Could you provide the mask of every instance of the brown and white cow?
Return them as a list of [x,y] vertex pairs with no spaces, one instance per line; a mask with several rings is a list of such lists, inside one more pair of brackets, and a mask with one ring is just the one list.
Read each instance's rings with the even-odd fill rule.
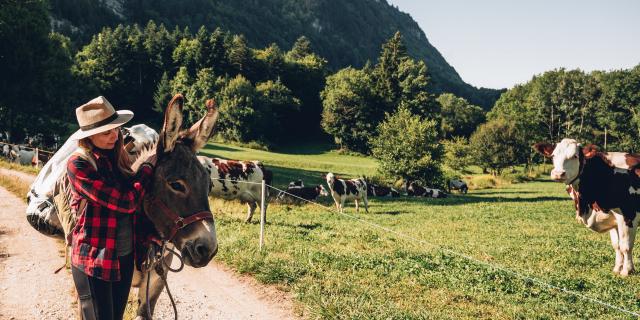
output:
[[[266,184],[271,184],[272,176],[272,172],[264,168],[261,162],[257,161],[246,161],[228,160],[203,156],[198,156],[198,158],[210,175],[212,184],[211,189],[209,194],[213,197],[221,198],[227,200],[239,200],[248,206],[246,222],[250,222],[255,211],[261,201],[262,193],[261,182],[264,178]],[[265,197],[265,211],[267,206],[268,191],[267,187]]]
[[637,174],[637,162],[633,160],[634,156],[622,153],[601,153],[592,145],[582,146],[574,139],[564,139],[555,146],[547,143],[538,143],[534,145],[535,149],[546,157],[552,158],[554,167],[551,173],[551,179],[567,184],[567,190],[574,201],[578,221],[584,224],[593,231],[602,232],[609,231],[613,247],[616,253],[616,257],[613,272],[625,276],[635,271],[632,253],[636,231],[640,218],[640,179]]
[[328,173],[326,176],[326,180],[337,208],[340,213],[342,213],[344,209],[345,200],[355,200],[356,212],[359,212],[359,200],[363,200],[365,207],[365,211],[368,213],[367,185],[365,180],[361,178],[357,179],[346,180],[338,178],[332,173]]

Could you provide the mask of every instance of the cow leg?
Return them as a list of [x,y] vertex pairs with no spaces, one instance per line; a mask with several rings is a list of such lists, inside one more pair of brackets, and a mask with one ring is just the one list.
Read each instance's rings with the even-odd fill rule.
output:
[[635,228],[627,226],[622,215],[615,214],[618,221],[619,247],[619,249],[623,257],[623,266],[620,275],[624,277],[634,272],[633,258],[632,255],[633,242],[635,238]]
[[359,202],[356,198],[355,203],[356,213],[359,213]]
[[368,198],[366,193],[365,191],[364,198],[365,212],[368,213],[369,213],[368,208]]
[[248,209],[247,213],[247,217],[245,221],[247,223],[251,222],[252,218],[253,215],[257,207],[257,203],[254,201],[250,201],[248,202],[247,203]]
[[614,228],[609,231],[611,240],[612,246],[615,252],[615,264],[613,268],[613,273],[618,274],[621,272],[623,264],[623,256],[620,250],[619,243],[619,237],[617,228]]
[[[148,315],[147,310],[147,279],[148,273],[146,272],[142,273],[142,280],[139,287],[138,296],[138,302],[139,306],[135,320],[143,320],[152,319],[153,312],[158,299],[164,288],[164,282],[155,269],[150,273],[149,286],[149,304],[151,315]],[[171,265],[173,255],[167,254],[163,259],[166,261],[167,265]],[[166,278],[168,272],[167,267],[163,268],[164,276]]]
[[344,208],[346,197],[344,197],[341,199],[339,212],[342,213],[344,212]]

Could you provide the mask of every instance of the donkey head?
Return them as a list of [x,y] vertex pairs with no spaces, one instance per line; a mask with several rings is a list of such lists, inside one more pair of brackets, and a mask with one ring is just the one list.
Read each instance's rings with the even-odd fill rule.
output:
[[[164,123],[156,150],[157,162],[153,179],[148,193],[145,197],[144,206],[145,211],[162,237],[172,242],[181,253],[186,264],[195,267],[203,267],[210,261],[217,252],[218,248],[214,218],[201,220],[186,225],[178,229],[174,220],[169,218],[165,212],[170,211],[174,215],[185,219],[197,213],[210,212],[208,196],[211,185],[209,174],[196,158],[196,152],[205,145],[212,132],[218,113],[212,100],[207,101],[207,114],[188,130],[181,130],[182,120],[182,109],[184,102],[184,96],[177,94],[170,102],[165,113]],[[176,230],[175,236],[171,233]]]

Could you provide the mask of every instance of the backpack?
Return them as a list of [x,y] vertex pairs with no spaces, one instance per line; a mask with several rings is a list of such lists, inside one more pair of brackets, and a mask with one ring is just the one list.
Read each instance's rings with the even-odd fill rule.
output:
[[[77,212],[72,212],[70,207],[71,185],[67,175],[67,162],[72,155],[76,154],[91,163],[93,167],[97,168],[94,157],[77,146],[78,141],[69,139],[64,144],[43,167],[30,187],[27,197],[27,204],[26,217],[31,226],[42,234],[53,237],[64,238],[66,243],[70,244],[70,235],[77,222],[77,213],[82,212],[86,204],[86,199],[82,199]],[[143,124],[139,124],[130,128],[123,128],[131,134],[125,134],[125,142],[131,142],[134,149],[126,148],[132,153],[137,152],[144,145],[149,145],[157,142],[158,136],[156,131]]]
[[[28,195],[27,220],[34,228],[43,234],[56,237],[62,236],[66,244],[70,246],[71,240],[71,232],[75,226],[77,221],[77,214],[83,211],[86,206],[87,201],[85,198],[81,199],[77,212],[73,210],[70,205],[71,201],[71,194],[72,187],[66,171],[66,164],[69,158],[74,154],[86,160],[97,170],[95,159],[82,148],[77,148],[70,155],[65,155],[63,163],[65,164],[64,170],[55,175],[48,175],[56,180],[38,179],[33,183]],[[51,189],[48,193],[41,194],[37,193],[38,187],[43,187],[43,185]],[[49,187],[53,182],[53,188]]]

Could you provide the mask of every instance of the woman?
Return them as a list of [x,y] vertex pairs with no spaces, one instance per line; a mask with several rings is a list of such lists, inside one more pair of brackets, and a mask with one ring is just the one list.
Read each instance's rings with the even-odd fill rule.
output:
[[151,178],[155,160],[143,164],[136,175],[131,172],[128,156],[123,147],[123,138],[119,127],[127,122],[133,117],[133,112],[126,110],[116,111],[104,97],[100,96],[77,108],[76,114],[80,129],[69,139],[79,139],[79,148],[70,158],[67,165],[67,170],[72,192],[71,208],[77,215],[78,221],[71,233],[72,259],[72,275],[80,300],[82,319],[122,319],[127,302],[134,267],[133,246],[134,237],[133,218],[140,204],[144,191],[144,187]]

